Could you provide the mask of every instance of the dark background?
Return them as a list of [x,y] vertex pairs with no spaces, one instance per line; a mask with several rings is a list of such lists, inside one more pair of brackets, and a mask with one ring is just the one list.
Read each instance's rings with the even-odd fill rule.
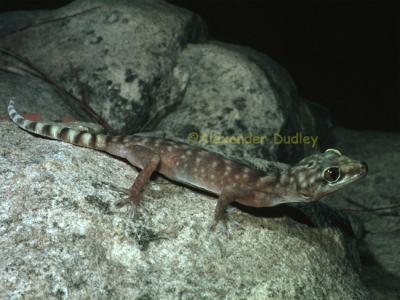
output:
[[[310,100],[321,103],[330,109],[337,124],[348,128],[359,129],[370,129],[400,132],[400,21],[400,10],[396,5],[399,1],[375,0],[215,0],[169,0],[168,2],[184,7],[199,14],[208,24],[210,34],[216,39],[231,43],[246,45],[265,53],[286,68],[292,76],[302,96]],[[55,8],[72,1],[0,1],[0,10],[34,9]]]

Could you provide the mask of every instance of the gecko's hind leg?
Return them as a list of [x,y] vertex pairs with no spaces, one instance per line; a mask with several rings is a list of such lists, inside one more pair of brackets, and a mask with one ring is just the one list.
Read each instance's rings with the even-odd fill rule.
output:
[[132,209],[131,213],[137,216],[138,209],[140,205],[143,189],[145,185],[149,180],[152,174],[158,169],[160,162],[160,156],[156,153],[150,149],[143,146],[135,145],[130,147],[129,148],[129,153],[126,157],[129,162],[133,165],[138,166],[142,168],[129,190],[129,195],[128,197],[117,202],[115,206],[120,207],[130,202],[132,205]]

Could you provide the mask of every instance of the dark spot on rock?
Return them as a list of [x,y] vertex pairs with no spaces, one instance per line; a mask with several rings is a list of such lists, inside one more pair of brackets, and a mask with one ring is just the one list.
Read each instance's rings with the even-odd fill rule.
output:
[[266,120],[276,120],[277,118],[277,117],[276,113],[270,111],[266,111],[265,114]]
[[137,75],[133,73],[131,69],[127,69],[125,73],[125,82],[130,83],[134,81],[137,77]]
[[243,124],[242,120],[235,120],[235,122],[234,122],[237,127],[238,128],[242,129],[244,131],[248,130],[247,129],[245,125]]
[[258,91],[256,89],[252,88],[251,87],[248,91],[249,94],[254,94]]
[[125,78],[125,82],[129,83],[133,82],[136,77],[134,75],[130,75]]
[[106,83],[108,86],[112,85],[113,81],[112,83],[112,80],[107,80]]
[[100,78],[100,77],[97,73],[93,73],[92,76],[94,80],[99,80]]
[[233,128],[229,128],[223,132],[223,135],[228,136],[230,136],[234,134],[235,130]]
[[108,70],[107,66],[105,65],[103,66],[101,66],[95,69],[97,72],[100,72]]
[[152,230],[142,226],[138,226],[136,232],[132,232],[131,236],[137,241],[139,247],[142,251],[146,250],[151,242],[163,239],[160,237],[153,231]]
[[233,100],[233,103],[236,109],[237,108],[238,110],[242,110],[246,108],[246,100],[243,98],[237,98]]
[[127,70],[126,68],[125,75],[126,76],[132,75],[132,69],[128,68]]
[[58,299],[64,299],[65,295],[65,292],[63,290],[59,289],[57,289],[55,293],[55,298]]
[[98,44],[104,39],[100,36],[93,36],[93,37],[89,39],[89,43],[93,45],[96,44]]
[[226,114],[228,114],[234,110],[230,107],[226,107],[223,109],[223,113]]
[[109,203],[103,201],[103,200],[96,196],[92,195],[87,195],[85,198],[86,202],[97,207],[99,210],[106,214],[108,214],[110,213],[109,209],[110,207]]
[[78,233],[73,233],[71,237],[72,237],[72,242],[77,242],[75,241],[80,240],[85,239],[85,235],[77,234]]
[[153,300],[153,298],[147,293],[144,294],[138,297],[137,300]]
[[156,76],[156,78],[155,76],[152,82],[153,86],[156,88],[160,87],[161,85],[162,80],[160,76]]

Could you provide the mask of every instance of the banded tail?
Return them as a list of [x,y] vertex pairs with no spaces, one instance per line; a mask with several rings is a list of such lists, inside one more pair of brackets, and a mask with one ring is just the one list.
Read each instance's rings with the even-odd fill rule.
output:
[[16,110],[14,106],[14,102],[10,100],[8,107],[8,112],[9,116],[14,123],[21,128],[31,133],[57,140],[84,147],[105,151],[110,141],[114,141],[116,137],[100,134],[96,134],[85,131],[81,131],[63,126],[56,125],[32,121],[24,119]]

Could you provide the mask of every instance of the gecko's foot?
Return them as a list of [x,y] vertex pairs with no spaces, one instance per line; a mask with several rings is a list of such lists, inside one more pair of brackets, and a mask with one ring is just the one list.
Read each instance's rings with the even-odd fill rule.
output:
[[228,206],[225,210],[225,211],[228,216],[233,213],[238,211],[238,209],[236,207],[232,206]]
[[236,229],[242,227],[242,225],[240,224],[241,223],[235,220],[229,220],[229,224],[232,225],[229,227],[234,227]]
[[139,218],[139,205],[137,201],[134,201],[132,196],[128,196],[130,197],[125,197],[115,202],[115,207],[120,208],[125,207],[123,206],[129,205],[127,213],[129,219],[133,220]]
[[226,217],[220,220],[213,220],[212,223],[207,228],[211,231],[220,233],[230,238],[232,237],[232,232],[241,226],[239,222],[228,217]]
[[114,203],[115,207],[120,208],[121,208],[128,204],[131,200],[130,201],[129,197],[127,197],[122,199],[121,199],[117,201]]
[[120,208],[121,208],[129,204],[132,204],[132,206],[138,206],[140,202],[140,194],[132,194],[130,190],[126,190],[126,193],[128,196],[121,198],[123,199],[118,200],[114,203],[115,207]]
[[226,209],[224,214],[223,214],[218,217],[214,217],[214,219],[210,225],[208,227],[210,231],[215,231],[216,228],[219,223],[222,223],[225,228],[230,227],[241,227],[240,223],[233,218],[231,217],[232,213],[238,210],[237,208],[230,206]]
[[221,235],[225,236],[229,239],[233,238],[232,237],[232,235],[229,230],[225,222],[223,221],[217,222],[219,221],[213,221],[208,227],[209,230],[213,232],[215,232]]
[[235,214],[233,213],[239,211],[237,208],[233,207],[228,207],[226,210],[226,219],[225,221],[227,225],[235,230],[241,227],[243,227],[242,226],[239,221],[237,221],[235,217],[231,215]]
[[217,227],[218,223],[217,221],[215,221],[211,222],[208,226],[208,230],[211,231],[215,231],[216,227]]

